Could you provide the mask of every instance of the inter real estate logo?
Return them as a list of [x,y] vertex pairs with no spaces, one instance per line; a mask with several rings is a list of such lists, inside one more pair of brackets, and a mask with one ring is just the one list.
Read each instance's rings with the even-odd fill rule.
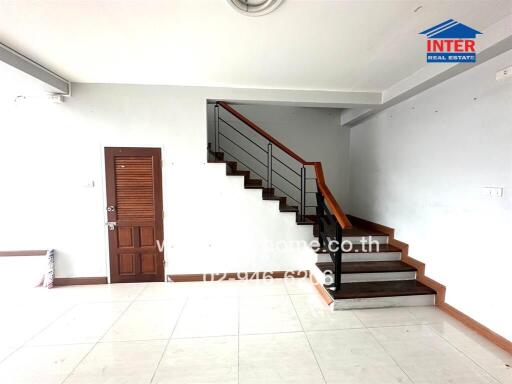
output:
[[482,33],[452,19],[446,21],[424,31],[419,33],[427,36],[427,62],[439,62],[443,63],[466,62],[476,62],[476,50],[475,46],[477,34]]

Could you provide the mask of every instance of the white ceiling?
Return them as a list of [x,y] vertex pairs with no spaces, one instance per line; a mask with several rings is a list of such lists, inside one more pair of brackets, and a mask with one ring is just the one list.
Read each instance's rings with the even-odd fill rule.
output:
[[479,30],[483,29],[512,13],[512,0],[398,1],[362,1],[286,0],[278,10],[267,16],[252,18],[238,14],[223,0],[0,0],[0,41],[72,81],[83,82],[226,86],[235,87],[332,90],[381,91],[411,75],[425,65],[425,39],[419,32],[450,17]]

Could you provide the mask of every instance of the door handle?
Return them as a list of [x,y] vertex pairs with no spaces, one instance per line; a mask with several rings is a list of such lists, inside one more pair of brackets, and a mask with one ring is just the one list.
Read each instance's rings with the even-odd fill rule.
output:
[[107,207],[107,212],[114,212],[115,210],[115,206],[111,205]]
[[108,222],[104,225],[107,225],[109,230],[112,231],[114,230],[116,225],[117,225],[117,222]]

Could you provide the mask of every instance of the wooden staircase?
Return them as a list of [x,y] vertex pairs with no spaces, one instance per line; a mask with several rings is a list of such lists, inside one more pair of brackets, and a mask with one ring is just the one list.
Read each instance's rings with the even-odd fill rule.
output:
[[230,161],[224,160],[224,152],[215,152],[211,150],[211,144],[208,144],[208,163],[222,163],[226,164],[226,176],[233,176],[244,177],[244,189],[261,189],[262,193],[262,200],[270,200],[279,201],[279,208],[280,212],[296,212],[296,223],[299,225],[315,225],[314,221],[305,217],[304,218],[300,215],[298,206],[294,205],[289,205],[286,197],[276,195],[275,188],[267,188],[263,186],[263,180],[256,178],[251,178],[251,174],[250,171],[237,169],[238,165],[237,161]]
[[[320,163],[306,162],[249,120],[225,103],[218,103],[247,126],[266,138],[269,142],[275,144],[304,165],[314,165],[317,172],[317,195],[321,202],[324,198],[327,204],[322,205],[322,211],[317,210],[317,215],[306,215],[304,207],[289,204],[287,196],[280,196],[273,187],[260,178],[255,178],[250,170],[240,170],[238,161],[226,160],[226,154],[221,151],[215,151],[212,144],[208,144],[208,163],[225,163],[227,176],[244,177],[244,189],[262,189],[262,199],[279,201],[279,211],[284,212],[295,212],[297,225],[311,225],[314,236],[324,239],[333,239],[337,236],[345,245],[337,255],[324,247],[316,250],[316,259],[310,270],[313,281],[326,301],[334,310],[358,308],[368,308],[435,305],[436,292],[423,284],[416,280],[417,269],[401,260],[402,255],[401,250],[389,244],[388,235],[372,228],[365,228],[358,219],[359,226],[352,225],[332,196],[325,184]],[[337,281],[339,289],[335,289],[335,261],[341,266]]]

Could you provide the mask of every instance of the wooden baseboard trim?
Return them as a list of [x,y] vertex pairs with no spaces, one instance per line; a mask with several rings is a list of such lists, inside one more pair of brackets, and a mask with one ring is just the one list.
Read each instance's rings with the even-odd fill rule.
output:
[[512,354],[512,342],[500,335],[496,333],[467,315],[450,305],[445,302],[438,304],[438,306],[440,309],[457,320],[461,322],[473,330],[499,347]]
[[48,251],[46,250],[20,250],[16,251],[0,251],[0,257],[13,257],[32,256],[46,256]]
[[446,287],[442,284],[432,279],[425,275],[425,264],[420,261],[413,258],[408,255],[409,245],[394,238],[395,229],[350,215],[348,215],[350,221],[355,224],[371,229],[375,229],[387,234],[389,237],[389,243],[394,246],[400,249],[402,254],[400,259],[405,263],[417,268],[417,280],[423,284],[431,288],[436,291],[436,306],[452,317],[461,322],[494,344],[512,354],[512,342],[500,335],[496,333],[477,321],[445,302],[446,292]]
[[246,272],[216,273],[194,274],[179,274],[167,275],[167,282],[183,282],[206,281],[233,280],[250,280],[272,278],[300,278],[309,277],[310,274],[308,270],[303,271],[278,271],[256,272]]
[[105,284],[109,283],[107,277],[74,277],[70,278],[54,278],[54,286],[61,286],[82,285],[88,285]]
[[334,302],[333,301],[332,297],[327,293],[322,285],[318,281],[313,274],[311,274],[310,279],[312,283],[327,305],[329,305]]

